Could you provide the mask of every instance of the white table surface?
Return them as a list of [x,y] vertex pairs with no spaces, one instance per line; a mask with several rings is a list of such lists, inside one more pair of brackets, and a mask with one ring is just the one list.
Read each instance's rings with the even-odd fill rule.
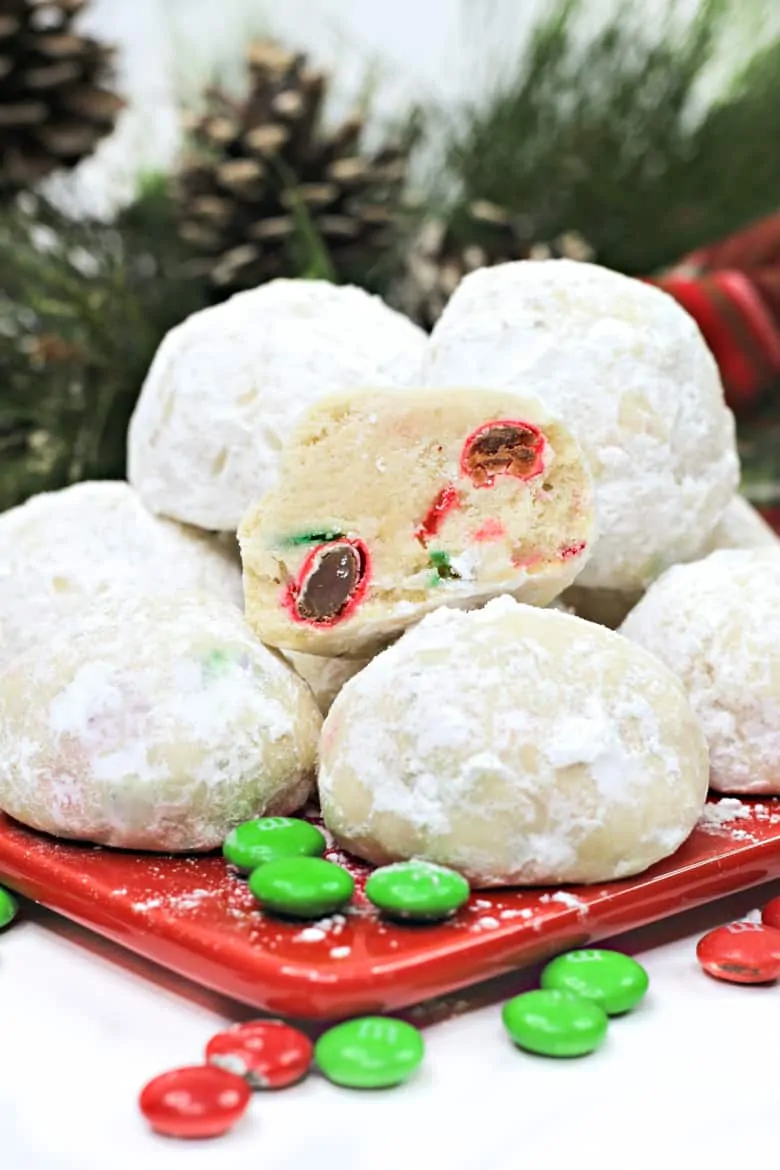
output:
[[137,1093],[149,1078],[172,1067],[198,1062],[205,1042],[225,1024],[250,1017],[253,1012],[181,980],[40,909],[25,904],[22,918],[0,937],[0,1165],[3,1170],[346,1170],[570,1170],[584,1166],[712,1170],[775,1166],[780,1155],[780,986],[740,988],[706,978],[695,963],[695,942],[705,930],[738,917],[780,892],[777,882],[621,938],[621,942],[649,969],[652,990],[640,1011],[611,1023],[607,1044],[598,1054],[576,1061],[545,1060],[519,1053],[502,1032],[499,1005],[478,1008],[426,1028],[427,1060],[414,1080],[399,1089],[364,1093],[337,1089],[314,1075],[298,1087],[275,1094],[255,1094],[248,1113],[228,1137],[208,1142],[183,1143],[152,1136],[136,1108]]

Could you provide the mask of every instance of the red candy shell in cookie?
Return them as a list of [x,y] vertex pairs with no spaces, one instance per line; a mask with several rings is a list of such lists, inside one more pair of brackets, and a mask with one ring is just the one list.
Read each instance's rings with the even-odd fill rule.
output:
[[209,1042],[206,1049],[206,1061],[245,1078],[250,1087],[261,1089],[277,1089],[286,1087],[300,1081],[308,1072],[312,1062],[313,1044],[306,1035],[281,1021],[259,1020],[245,1023],[215,1035]]
[[716,978],[730,982],[748,984],[770,982],[780,977],[780,930],[760,923],[740,921],[712,930],[700,940],[697,947],[697,958],[703,969]]
[[537,426],[523,420],[513,419],[497,419],[484,424],[472,433],[466,440],[461,453],[460,466],[461,475],[470,479],[476,487],[493,487],[497,476],[508,475],[525,480],[536,477],[544,471],[546,442],[542,433]]
[[767,926],[780,929],[780,897],[776,897],[766,904],[762,912],[762,923]]
[[156,1077],[145,1086],[140,1095],[139,1102],[140,1109],[155,1132],[165,1136],[190,1139],[212,1138],[224,1134],[239,1120],[247,1108],[251,1095],[250,1087],[240,1076],[211,1065],[178,1068]]
[[367,544],[356,538],[340,537],[317,545],[308,552],[295,580],[286,585],[281,601],[295,622],[316,626],[334,626],[350,617],[362,602],[368,589],[371,575],[371,557]]

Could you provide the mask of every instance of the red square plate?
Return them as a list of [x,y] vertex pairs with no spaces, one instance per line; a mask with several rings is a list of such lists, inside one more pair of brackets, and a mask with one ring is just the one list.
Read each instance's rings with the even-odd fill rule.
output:
[[398,1009],[542,960],[549,955],[649,923],[780,876],[780,802],[730,799],[711,803],[699,827],[676,855],[637,878],[596,886],[552,890],[477,892],[453,920],[430,926],[403,926],[384,921],[361,895],[368,867],[331,849],[327,856],[347,865],[358,881],[358,894],[348,911],[315,923],[291,923],[264,915],[245,885],[220,856],[178,857],[128,853],[52,840],[0,816],[0,878],[15,890],[179,974],[262,1010],[302,1018],[328,1018]]

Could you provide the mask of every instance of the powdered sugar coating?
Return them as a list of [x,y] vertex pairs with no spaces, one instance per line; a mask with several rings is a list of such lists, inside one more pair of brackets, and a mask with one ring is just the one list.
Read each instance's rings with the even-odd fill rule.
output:
[[780,793],[780,547],[750,550],[721,550],[696,563],[672,568],[657,581],[624,622],[620,633],[652,652],[680,677],[705,733],[710,748],[712,788],[724,793]]
[[152,515],[133,488],[122,482],[84,482],[56,492],[43,493],[0,515],[0,667],[38,640],[46,640],[61,621],[87,611],[97,599],[116,589],[158,594],[182,589],[201,589],[241,607],[243,599],[240,567],[236,547],[219,538]]
[[86,618],[64,625],[43,644],[20,656],[0,679],[0,808],[24,823],[55,835],[134,849],[185,851],[215,848],[237,823],[254,816],[292,813],[305,802],[311,791],[321,717],[310,691],[281,658],[254,640],[237,609],[204,594],[181,593],[154,598],[115,595],[96,604]]
[[700,559],[714,551],[722,549],[744,549],[768,547],[780,548],[780,540],[777,534],[747,499],[737,493],[731,501],[695,559]]
[[[780,539],[752,505],[742,496],[736,495],[729,504],[719,521],[693,559],[700,560],[716,549],[743,548],[780,547]],[[643,591],[626,593],[614,590],[590,589],[580,586],[579,579],[563,595],[563,601],[569,604],[578,616],[614,629],[618,628],[643,596]]]
[[593,554],[578,580],[581,586],[629,591],[645,588],[667,565],[696,556],[701,539],[717,522],[736,489],[738,472],[733,419],[725,404],[716,364],[692,318],[668,295],[654,287],[587,263],[562,260],[515,262],[473,272],[463,279],[432,333],[425,374],[428,385],[481,384],[535,394],[573,431],[589,458],[596,485],[598,537]]
[[615,634],[564,613],[523,606],[504,596],[477,612],[438,610],[370,663],[342,689],[326,719],[321,740],[319,786],[324,820],[342,846],[377,864],[416,856],[455,867],[477,885],[591,882],[632,875],[674,851],[694,828],[707,791],[707,754],[703,737],[677,679],[654,659]]
[[298,419],[317,398],[329,392],[368,384],[380,387],[418,384],[427,338],[411,321],[359,288],[336,286],[324,281],[275,280],[191,316],[167,335],[155,356],[131,422],[128,439],[129,478],[152,510],[207,529],[235,531],[249,504],[263,495],[274,480],[279,452]]

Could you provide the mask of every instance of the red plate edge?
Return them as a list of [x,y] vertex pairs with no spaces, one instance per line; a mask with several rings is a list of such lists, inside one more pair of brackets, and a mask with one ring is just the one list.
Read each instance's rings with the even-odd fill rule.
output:
[[544,890],[477,891],[453,921],[433,926],[403,926],[385,922],[365,901],[360,890],[370,868],[333,850],[328,855],[346,864],[357,878],[358,894],[350,912],[318,923],[289,923],[264,915],[240,878],[217,856],[183,858],[121,852],[52,840],[0,816],[0,880],[22,894],[176,973],[261,1010],[299,1018],[322,1019],[395,1010],[533,964],[561,951],[633,929],[780,876],[780,803],[767,799],[727,803],[738,815],[724,824],[698,828],[675,856],[634,879],[595,886]]

